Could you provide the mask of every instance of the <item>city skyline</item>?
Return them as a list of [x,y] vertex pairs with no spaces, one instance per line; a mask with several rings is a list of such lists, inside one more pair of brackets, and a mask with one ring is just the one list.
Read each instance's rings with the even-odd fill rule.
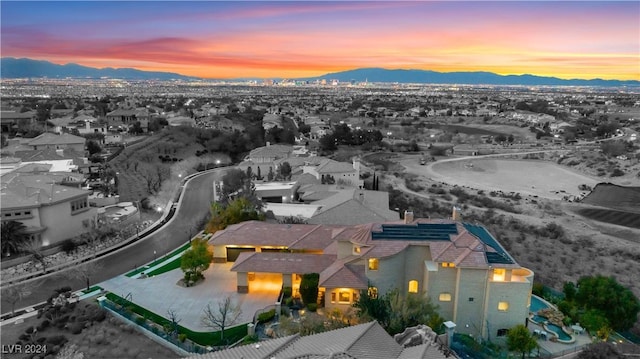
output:
[[503,75],[526,74],[563,78],[640,80],[640,3],[634,2],[452,2],[78,2],[1,2],[2,56],[23,57],[51,61],[59,64],[72,63],[95,67],[131,67],[147,71],[165,71],[206,78],[275,77],[295,78],[319,76],[327,73],[367,67],[433,70],[442,72],[465,71],[488,71]]

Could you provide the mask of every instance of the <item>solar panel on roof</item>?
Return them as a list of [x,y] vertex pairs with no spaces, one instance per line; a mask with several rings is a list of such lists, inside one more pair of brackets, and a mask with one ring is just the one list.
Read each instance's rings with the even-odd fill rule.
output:
[[497,252],[485,252],[486,257],[488,263],[497,264],[514,264],[514,262],[511,258],[507,253],[492,235],[482,226],[465,223],[462,225],[472,234],[485,244],[492,248]]
[[456,224],[451,223],[447,224],[442,224],[420,223],[416,225],[396,224],[383,224],[381,232],[372,232],[372,239],[377,240],[416,240],[450,240],[450,235],[459,233],[458,232]]

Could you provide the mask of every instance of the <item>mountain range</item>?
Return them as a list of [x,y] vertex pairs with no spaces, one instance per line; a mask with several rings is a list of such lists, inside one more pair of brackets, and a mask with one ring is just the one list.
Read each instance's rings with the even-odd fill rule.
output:
[[[632,80],[574,79],[564,79],[532,75],[501,75],[489,72],[440,72],[425,70],[388,69],[380,68],[363,68],[352,70],[326,74],[321,76],[301,79],[296,80],[313,81],[324,79],[345,82],[410,83],[453,84],[486,85],[563,86],[605,86],[609,87],[630,86],[640,86],[640,81]],[[59,65],[46,61],[23,58],[19,59],[7,57],[0,59],[0,78],[106,78],[140,80],[193,80],[198,78],[167,72],[151,72],[128,68],[104,68],[100,69],[74,64]]]
[[131,68],[94,68],[71,63],[63,65],[56,64],[46,61],[23,58],[18,59],[9,57],[0,58],[0,77],[5,79],[10,78],[104,78],[140,80],[174,80],[178,79],[185,80],[195,78],[175,73],[165,72],[152,72],[139,70]]

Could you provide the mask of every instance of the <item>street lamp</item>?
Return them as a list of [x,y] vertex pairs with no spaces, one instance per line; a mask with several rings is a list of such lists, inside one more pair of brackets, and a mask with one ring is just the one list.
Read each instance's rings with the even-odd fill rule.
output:
[[154,263],[156,259],[156,254],[157,254],[156,250],[153,251],[154,257]]

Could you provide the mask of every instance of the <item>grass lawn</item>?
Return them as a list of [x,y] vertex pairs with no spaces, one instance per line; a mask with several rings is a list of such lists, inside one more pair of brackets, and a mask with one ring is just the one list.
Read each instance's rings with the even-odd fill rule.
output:
[[92,292],[94,291],[101,290],[104,288],[100,288],[102,287],[95,285],[97,286],[93,286],[88,289],[86,289],[82,290],[82,293],[87,294]]
[[[171,257],[187,250],[190,246],[190,242],[183,245],[167,255],[152,262],[135,270],[125,274],[128,277],[132,277],[148,269],[162,263]],[[177,268],[175,264],[176,259],[168,263],[164,266],[155,270],[151,273],[147,273],[150,275],[155,275],[163,273],[180,267],[180,258],[177,258]],[[167,269],[163,268],[167,267]]]

